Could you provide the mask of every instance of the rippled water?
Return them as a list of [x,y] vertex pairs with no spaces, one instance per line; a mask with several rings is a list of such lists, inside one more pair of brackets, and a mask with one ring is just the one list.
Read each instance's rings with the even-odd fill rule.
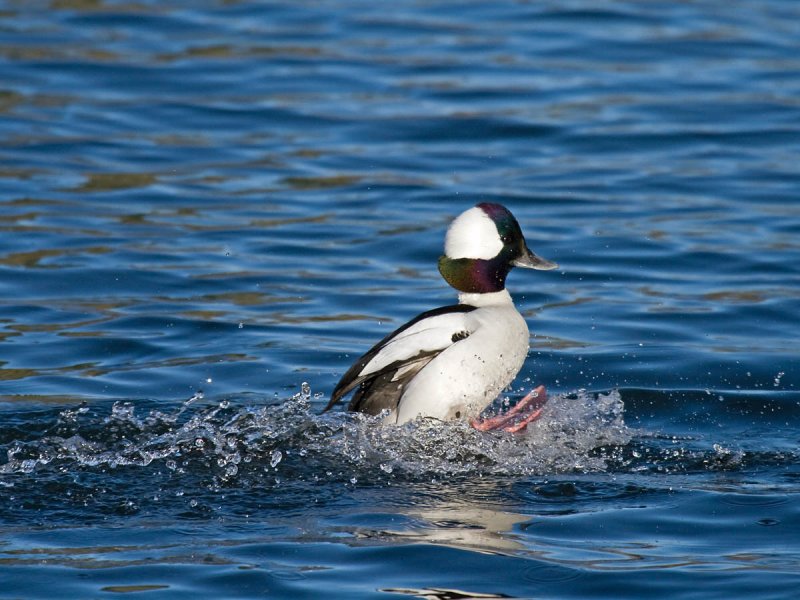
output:
[[[800,278],[800,5],[787,1],[604,2],[219,2],[175,3],[60,0],[49,3],[0,2],[0,598],[104,597],[117,592],[151,597],[544,598],[794,598],[800,579],[800,363],[797,349]],[[479,433],[459,423],[381,427],[370,417],[318,412],[353,359],[407,319],[455,298],[435,270],[446,226],[455,214],[483,199],[504,203],[515,213],[534,251],[561,264],[555,272],[512,272],[507,283],[532,330],[531,352],[509,398],[544,383],[553,396],[542,417],[521,436]]]

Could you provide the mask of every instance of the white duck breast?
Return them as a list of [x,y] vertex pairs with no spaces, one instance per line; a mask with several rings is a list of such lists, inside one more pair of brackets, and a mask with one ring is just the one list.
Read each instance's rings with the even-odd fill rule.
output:
[[462,301],[480,304],[475,310],[465,314],[467,329],[471,332],[469,337],[452,344],[427,363],[408,383],[395,410],[387,418],[387,422],[402,423],[421,415],[445,420],[475,416],[511,383],[523,364],[529,348],[529,334],[527,324],[515,308],[506,290],[492,294],[471,295]]

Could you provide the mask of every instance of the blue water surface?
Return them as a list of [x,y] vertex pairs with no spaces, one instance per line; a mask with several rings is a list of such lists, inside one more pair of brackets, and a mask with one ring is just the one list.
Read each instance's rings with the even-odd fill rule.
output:
[[[800,326],[800,4],[784,0],[629,2],[623,0],[319,2],[69,0],[0,2],[0,598],[316,598],[794,598],[800,585]],[[561,264],[557,272],[512,271],[507,284],[532,331],[530,356],[507,396],[512,399],[543,383],[552,395],[542,417],[523,435],[478,432],[461,423],[380,427],[376,419],[336,412],[319,415],[340,375],[374,342],[420,312],[455,300],[435,268],[452,217],[479,201],[502,202],[515,213],[534,251]]]

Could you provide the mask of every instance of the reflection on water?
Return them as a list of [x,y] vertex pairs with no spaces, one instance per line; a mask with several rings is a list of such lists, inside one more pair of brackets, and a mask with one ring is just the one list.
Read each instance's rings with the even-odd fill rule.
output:
[[440,588],[424,588],[420,589],[408,588],[386,588],[379,591],[396,594],[403,594],[430,600],[447,600],[476,599],[509,598],[504,594],[491,594],[452,589]]

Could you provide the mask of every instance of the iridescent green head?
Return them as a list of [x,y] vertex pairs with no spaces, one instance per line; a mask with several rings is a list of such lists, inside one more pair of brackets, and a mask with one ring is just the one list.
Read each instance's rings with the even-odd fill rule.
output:
[[448,284],[461,292],[476,293],[488,293],[504,290],[507,274],[514,266],[544,270],[556,269],[558,265],[535,255],[527,246],[518,222],[507,208],[497,203],[481,203],[458,216],[448,230],[445,241],[445,254],[439,258],[439,271]]

